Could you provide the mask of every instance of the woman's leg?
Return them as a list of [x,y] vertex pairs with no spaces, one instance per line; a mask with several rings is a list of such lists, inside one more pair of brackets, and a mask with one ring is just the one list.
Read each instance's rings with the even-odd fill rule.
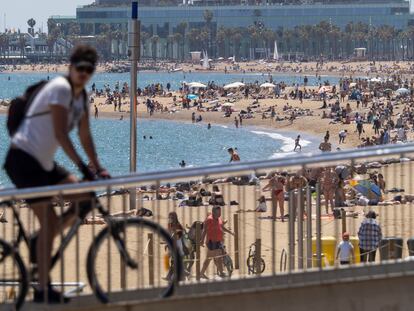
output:
[[280,213],[282,221],[284,221],[284,195],[283,190],[280,194],[279,192],[278,198]]

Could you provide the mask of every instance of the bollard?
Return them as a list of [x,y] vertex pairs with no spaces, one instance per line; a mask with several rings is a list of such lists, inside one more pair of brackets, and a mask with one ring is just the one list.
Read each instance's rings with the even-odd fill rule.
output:
[[201,226],[199,222],[197,222],[196,227],[196,280],[198,281],[200,280],[201,270],[201,260],[200,251],[201,233]]
[[152,287],[154,284],[154,250],[153,239],[153,235],[152,233],[148,233],[148,260],[149,278],[149,283]]
[[234,251],[235,265],[235,269],[239,269],[239,217],[238,219],[239,215],[238,214],[234,214],[233,216],[234,230]]

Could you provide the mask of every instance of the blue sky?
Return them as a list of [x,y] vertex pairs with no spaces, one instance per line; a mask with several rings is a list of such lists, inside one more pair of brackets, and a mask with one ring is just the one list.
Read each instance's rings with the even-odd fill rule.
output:
[[27,30],[27,20],[32,17],[37,21],[35,28],[38,29],[43,25],[44,31],[47,31],[47,20],[50,15],[76,15],[76,7],[79,5],[89,4],[93,2],[93,0],[1,0],[0,11],[0,31],[4,32],[4,16],[6,13],[6,27],[10,29],[12,28],[24,30]]

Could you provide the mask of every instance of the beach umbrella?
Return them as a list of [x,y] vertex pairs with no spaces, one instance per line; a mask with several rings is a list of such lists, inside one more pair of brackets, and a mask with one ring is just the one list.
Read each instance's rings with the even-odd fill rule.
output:
[[379,187],[376,184],[369,180],[353,180],[350,184],[354,189],[363,195],[367,197],[371,197],[373,196],[377,198],[381,197],[381,191]]
[[224,89],[228,89],[237,88],[244,87],[245,85],[244,83],[240,82],[233,82],[235,83],[231,83],[224,86]]
[[381,79],[377,78],[373,78],[369,80],[372,82],[381,82]]
[[399,88],[396,92],[396,93],[401,94],[408,94],[410,91],[406,88]]
[[260,85],[260,88],[275,88],[276,86],[272,83],[264,83]]
[[353,82],[349,84],[350,87],[354,87],[357,85],[355,84],[357,83]]
[[234,107],[234,104],[229,102],[224,102],[226,103],[223,103],[222,107]]
[[193,82],[186,84],[189,86],[187,87],[194,88],[204,88],[208,87],[206,85],[199,82]]
[[195,100],[198,99],[198,96],[194,94],[189,94],[188,93],[187,98],[191,100]]
[[222,57],[220,57],[216,60],[220,60],[220,61],[225,59]]

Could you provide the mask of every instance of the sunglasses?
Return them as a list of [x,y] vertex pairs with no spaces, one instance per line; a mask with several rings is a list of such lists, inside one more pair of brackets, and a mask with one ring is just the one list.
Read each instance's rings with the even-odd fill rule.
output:
[[80,67],[76,67],[76,70],[81,73],[84,72],[88,74],[90,74],[94,73],[95,69],[94,67],[88,66],[78,66]]

